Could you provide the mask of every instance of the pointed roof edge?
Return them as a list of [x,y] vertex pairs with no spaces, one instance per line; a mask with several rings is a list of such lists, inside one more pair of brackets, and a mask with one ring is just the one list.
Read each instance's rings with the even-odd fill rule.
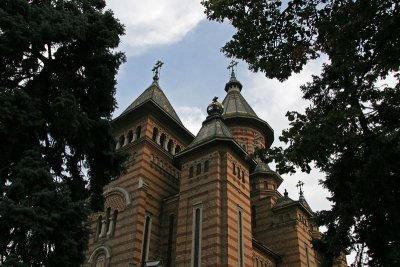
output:
[[[183,125],[179,117],[168,99],[163,91],[159,85],[157,81],[153,81],[153,83],[147,88],[115,119],[117,119],[128,113],[147,101],[152,101],[162,110],[168,114],[172,118],[178,122],[178,123]],[[159,96],[155,95],[159,93]]]
[[288,199],[288,201],[284,202],[280,202],[279,200],[283,198],[278,199],[278,200],[275,205],[272,209],[274,211],[276,211],[292,207],[293,206],[297,206],[304,210],[307,213],[312,217],[314,216],[314,213],[309,206],[307,207],[300,201],[295,201],[290,198],[286,196],[282,197]]

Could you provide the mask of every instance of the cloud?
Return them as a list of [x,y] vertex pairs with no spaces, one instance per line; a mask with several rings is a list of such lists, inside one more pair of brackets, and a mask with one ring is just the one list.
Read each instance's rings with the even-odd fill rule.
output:
[[[243,82],[244,86],[242,93],[259,117],[269,123],[275,133],[273,146],[285,146],[278,139],[284,129],[289,128],[289,123],[285,115],[287,111],[296,111],[304,113],[305,108],[311,104],[302,98],[303,94],[300,89],[300,86],[312,80],[312,75],[318,75],[321,70],[322,64],[327,61],[327,58],[323,57],[306,65],[301,73],[292,75],[287,81],[282,83],[276,80],[267,79],[263,73],[252,73],[249,71],[244,72]],[[329,192],[319,184],[319,180],[324,179],[324,174],[314,168],[310,174],[303,173],[299,170],[293,175],[282,175],[284,181],[280,187],[279,191],[282,192],[287,189],[291,198],[297,201],[298,197],[298,192],[296,185],[299,180],[304,181],[304,195],[314,211],[325,209],[330,209],[332,203],[325,199],[330,196]]]
[[275,134],[275,139],[274,146],[279,144],[277,137],[281,134],[282,130],[288,128],[289,124],[285,115],[287,111],[296,111],[303,112],[310,103],[302,98],[303,94],[300,89],[300,86],[310,81],[312,77],[310,76],[320,73],[322,65],[328,59],[324,58],[319,59],[311,62],[304,67],[303,71],[297,74],[293,74],[289,79],[282,83],[275,79],[267,79],[262,72],[256,74],[248,72],[245,73],[246,84],[243,90],[243,95],[248,94],[249,103],[253,108],[259,117],[268,122],[274,130]]
[[112,9],[115,15],[125,26],[126,33],[122,38],[122,50],[126,52],[130,57],[142,53],[148,49],[157,46],[174,43],[180,41],[189,32],[196,27],[201,20],[205,18],[203,8],[198,0],[149,0],[143,1],[111,0],[107,0],[107,7]]
[[185,127],[195,135],[197,134],[201,127],[202,123],[205,119],[206,115],[204,111],[198,107],[181,106],[175,107],[178,114],[178,115]]

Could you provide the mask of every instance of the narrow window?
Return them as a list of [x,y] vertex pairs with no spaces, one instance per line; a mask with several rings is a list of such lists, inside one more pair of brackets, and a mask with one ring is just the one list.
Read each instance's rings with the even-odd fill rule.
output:
[[119,147],[123,147],[125,143],[125,136],[123,135],[121,135],[119,139],[119,143],[118,141]]
[[195,207],[194,210],[193,223],[194,221],[193,228],[193,234],[192,241],[193,239],[192,246],[192,266],[195,267],[199,267],[201,264],[201,236],[202,216],[202,211],[201,207]]
[[245,182],[245,178],[244,171],[242,171],[242,178],[241,176],[242,179],[243,184]]
[[96,226],[96,233],[95,237],[96,241],[99,236],[101,232],[102,225],[102,221],[103,219],[101,215],[98,218]]
[[148,258],[148,254],[150,239],[151,224],[151,220],[150,216],[146,216],[145,219],[144,231],[142,247],[142,254],[141,261],[142,267],[146,266],[146,262]]
[[256,227],[256,206],[254,205],[253,204],[251,208],[252,222],[252,226],[255,227]]
[[209,162],[207,159],[204,164],[204,172],[208,172],[209,166]]
[[181,147],[178,145],[177,144],[175,151],[175,153],[179,153],[181,151]]
[[163,133],[162,135],[161,133],[160,139],[160,143],[161,147],[164,147],[166,139],[166,135]]
[[106,231],[107,233],[110,225],[110,217],[111,209],[109,206],[106,211]]
[[115,210],[113,216],[113,227],[111,235],[114,236],[115,232],[117,219],[118,215],[118,210]]
[[236,175],[236,166],[234,162],[232,165],[233,170],[233,174]]
[[240,178],[240,169],[241,168],[237,167],[237,177]]
[[307,243],[303,243],[305,244],[306,256],[307,263],[307,267],[310,267],[309,256],[309,252]]
[[189,178],[192,178],[193,176],[193,166],[189,168]]
[[243,267],[244,265],[244,253],[243,230],[242,211],[240,208],[238,211],[238,243],[239,263],[239,267]]
[[128,143],[131,143],[133,140],[133,133],[131,129],[128,133],[127,137],[128,141]]
[[158,131],[158,130],[155,126],[153,129],[152,139],[153,141],[157,141]]
[[166,263],[166,267],[171,267],[171,263],[173,242],[174,220],[174,214],[171,214],[169,217],[169,227],[168,240],[167,257]]
[[196,167],[196,175],[202,174],[201,173],[201,163],[198,163]]
[[139,139],[141,135],[141,126],[137,126],[135,133],[136,133],[136,139]]
[[171,140],[169,140],[167,147],[167,151],[170,152],[172,151],[173,141]]

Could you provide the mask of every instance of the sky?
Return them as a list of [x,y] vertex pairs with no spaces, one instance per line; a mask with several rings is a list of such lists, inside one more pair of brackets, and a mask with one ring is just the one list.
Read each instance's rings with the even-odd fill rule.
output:
[[[157,60],[162,60],[164,64],[161,70],[159,84],[186,127],[195,135],[199,130],[202,122],[206,117],[206,108],[214,96],[218,96],[221,103],[226,94],[224,87],[229,78],[228,64],[232,59],[225,57],[220,51],[221,47],[230,39],[235,30],[229,23],[220,23],[208,21],[204,14],[204,9],[199,0],[148,0],[144,1],[134,0],[107,0],[107,6],[124,25],[126,33],[118,49],[126,53],[127,62],[121,66],[117,78],[117,92],[116,96],[118,105],[113,117],[117,116],[132,103],[152,82],[152,69]],[[309,104],[302,97],[300,86],[311,80],[311,74],[319,74],[324,58],[311,62],[305,66],[301,73],[293,75],[286,81],[282,83],[276,80],[267,79],[263,73],[254,73],[248,70],[248,66],[245,62],[238,60],[237,78],[243,85],[242,94],[260,118],[266,121],[274,129],[275,139],[273,146],[284,145],[279,143],[278,137],[289,125],[285,115],[287,111],[297,111],[302,112]],[[282,175],[284,181],[278,189],[281,193],[286,189],[292,199],[297,200],[299,195],[295,184],[300,180],[305,183],[303,190],[306,199],[314,211],[329,209],[331,204],[327,199],[330,193],[319,185],[319,180],[324,178],[324,174],[314,170],[309,174],[304,174],[299,171],[293,175]]]

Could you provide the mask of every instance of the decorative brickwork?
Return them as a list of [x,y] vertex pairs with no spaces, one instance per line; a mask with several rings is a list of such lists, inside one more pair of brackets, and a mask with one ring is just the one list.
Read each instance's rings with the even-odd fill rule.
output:
[[[113,123],[117,149],[129,155],[126,165],[128,171],[104,188],[105,208],[103,212],[94,213],[88,218],[92,232],[90,236],[85,267],[132,266],[146,266],[149,261],[160,262],[167,267],[199,267],[216,266],[263,267],[319,267],[318,256],[312,247],[311,238],[319,238],[320,234],[313,220],[313,213],[302,194],[299,200],[293,200],[286,194],[282,196],[278,189],[283,179],[260,160],[248,156],[258,148],[268,148],[273,140],[273,131],[266,122],[260,119],[241,95],[242,86],[233,73],[233,62],[231,78],[225,88],[228,94],[221,105],[215,97],[207,109],[209,115],[195,137],[185,128],[158,84],[157,78]],[[346,267],[345,257],[341,256],[335,263],[335,267]]]

